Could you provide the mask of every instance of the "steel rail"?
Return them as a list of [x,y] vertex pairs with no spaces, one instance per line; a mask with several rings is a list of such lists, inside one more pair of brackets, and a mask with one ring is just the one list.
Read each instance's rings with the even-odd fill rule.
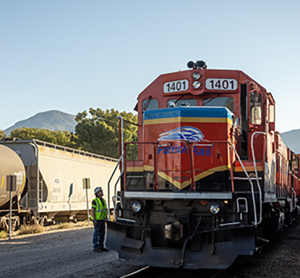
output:
[[209,278],[216,278],[223,272],[225,271],[222,269],[220,270],[212,276]]
[[151,267],[149,266],[147,266],[143,268],[128,274],[120,277],[120,278],[124,278],[132,276],[149,268]]

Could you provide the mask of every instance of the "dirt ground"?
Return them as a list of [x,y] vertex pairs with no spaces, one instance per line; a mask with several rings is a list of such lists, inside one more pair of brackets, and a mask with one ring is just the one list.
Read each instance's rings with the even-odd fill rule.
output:
[[242,263],[233,265],[232,267],[227,270],[228,276],[226,277],[235,278],[263,277],[282,278],[286,277],[293,278],[300,277],[300,218],[290,226],[284,228],[283,233],[278,234],[270,243],[264,246],[261,253],[250,257],[246,257],[242,259]]
[[124,266],[120,264],[117,252],[113,251],[98,253],[93,252],[92,238],[93,230],[93,226],[85,227],[74,227],[73,229],[55,230],[46,231],[45,233],[33,235],[24,235],[13,237],[10,242],[8,239],[0,240],[0,277],[28,277],[32,278],[69,277],[77,278],[82,277],[97,277],[101,278],[108,277],[119,277],[136,269],[130,266]]
[[[62,230],[50,230],[43,234],[13,237],[11,241],[7,240],[0,240],[0,277],[28,277],[32,278],[39,277],[71,277],[75,278],[84,277],[114,278],[123,276],[139,268],[120,264],[117,252],[113,251],[106,253],[97,253],[93,252],[91,238],[92,240],[93,227],[89,227],[76,227],[72,229]],[[240,259],[234,265],[217,277],[235,278],[264,277],[287,277],[291,278],[296,277],[300,277],[300,219],[290,227],[285,227],[283,233],[279,235],[270,243],[263,248],[262,253]],[[184,271],[152,269],[151,273],[151,277],[197,277],[201,276],[201,272],[197,271],[193,274],[190,270],[188,275],[183,275]],[[149,276],[140,274],[140,278]]]
[[207,278],[205,277],[228,278],[261,278],[265,277],[270,278],[300,278],[300,218],[291,226],[285,227],[282,233],[278,234],[270,243],[265,245],[262,249],[262,252],[253,256],[248,256],[240,258],[229,268],[225,271],[217,272],[213,274],[208,271],[172,270],[163,270],[159,269],[146,271],[137,276],[138,277],[146,278],[150,277],[163,278],[169,278],[182,277],[187,278],[198,277]]

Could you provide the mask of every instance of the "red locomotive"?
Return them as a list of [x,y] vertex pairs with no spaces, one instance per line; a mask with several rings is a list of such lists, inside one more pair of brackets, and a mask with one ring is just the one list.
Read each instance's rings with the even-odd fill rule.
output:
[[272,94],[243,72],[236,70],[208,70],[204,61],[188,62],[189,70],[161,75],[138,96],[138,143],[138,161],[126,161],[126,148],[130,143],[125,143],[123,165],[124,170],[121,181],[121,190],[114,198],[114,221],[108,221],[107,247],[116,250],[124,263],[143,266],[168,267],[198,269],[208,268],[223,269],[231,265],[238,255],[251,255],[261,248],[262,243],[269,241],[285,224],[289,225],[298,214],[297,199],[300,195],[299,176],[299,157],[285,146],[279,133],[275,132],[275,102]]

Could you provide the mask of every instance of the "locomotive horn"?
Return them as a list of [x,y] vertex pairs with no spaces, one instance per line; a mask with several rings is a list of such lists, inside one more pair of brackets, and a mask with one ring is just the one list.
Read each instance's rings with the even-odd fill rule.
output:
[[189,69],[190,68],[196,69],[196,65],[193,61],[189,61],[187,65]]
[[196,64],[197,68],[200,69],[206,69],[207,67],[206,63],[205,62],[201,60],[202,61],[197,61]]
[[187,63],[188,68],[197,69],[206,69],[207,67],[207,66],[206,62],[205,62],[201,60],[202,61],[198,61],[195,63],[192,61],[188,62],[188,65]]

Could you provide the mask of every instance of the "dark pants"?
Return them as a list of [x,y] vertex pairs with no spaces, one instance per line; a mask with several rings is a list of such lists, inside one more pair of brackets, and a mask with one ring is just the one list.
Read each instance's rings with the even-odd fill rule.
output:
[[96,226],[94,226],[94,230],[93,241],[94,249],[100,249],[104,248],[103,241],[104,241],[105,231],[105,221],[103,220],[97,220],[98,225]]

